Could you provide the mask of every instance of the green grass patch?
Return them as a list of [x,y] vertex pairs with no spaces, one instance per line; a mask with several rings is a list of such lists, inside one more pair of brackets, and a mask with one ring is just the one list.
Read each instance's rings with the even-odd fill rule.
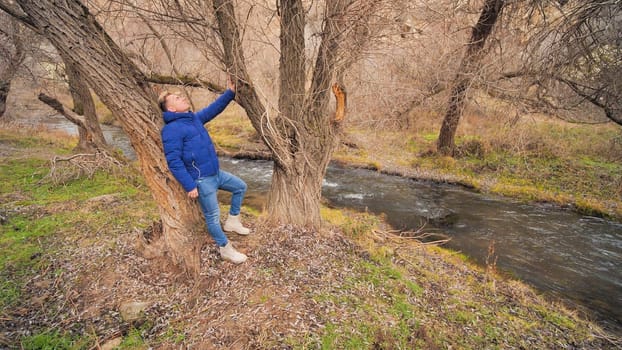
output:
[[133,327],[123,339],[121,343],[118,348],[120,350],[141,350],[149,348],[149,347],[145,342],[141,334],[141,330],[134,328]]
[[93,178],[80,178],[63,185],[55,185],[41,180],[49,173],[49,166],[47,161],[36,159],[10,159],[0,163],[0,193],[10,193],[16,191],[22,191],[29,195],[29,200],[19,201],[21,205],[34,204],[45,205],[56,202],[77,201],[82,201],[97,196],[115,193],[119,193],[126,198],[133,197],[141,191],[132,183],[133,179],[122,176],[118,176],[102,171],[95,173]]
[[220,115],[211,121],[206,125],[214,142],[220,147],[231,150],[237,150],[250,139],[254,137],[256,133],[255,130],[247,117],[242,114],[237,108],[230,106]]
[[350,237],[356,238],[360,238],[365,235],[366,235],[380,223],[379,217],[365,213],[358,213],[344,209],[339,209],[329,208],[323,205],[320,209],[320,214],[323,220],[331,225],[339,227],[342,231],[342,232]]
[[567,316],[560,313],[554,310],[550,309],[540,306],[536,306],[535,310],[547,321],[559,327],[574,330],[577,326],[574,321]]
[[112,175],[105,172],[98,172],[91,178],[82,178],[71,181],[67,184],[63,185],[52,185],[35,187],[31,192],[35,201],[45,204],[56,202],[63,202],[71,200],[78,201],[83,201],[98,196],[109,194],[118,193],[127,198],[131,198],[137,194],[139,190],[128,183],[128,179],[124,177]]
[[186,339],[186,335],[183,329],[178,329],[175,327],[169,327],[164,334],[161,337],[160,336],[161,340],[171,342],[175,344],[182,344]]
[[372,261],[362,260],[358,262],[359,277],[346,280],[340,288],[340,293],[334,294],[321,294],[313,297],[319,303],[327,302],[336,304],[344,308],[344,312],[353,315],[338,322],[330,322],[319,336],[319,348],[327,349],[411,348],[418,341],[413,335],[414,330],[418,327],[419,323],[417,319],[417,306],[408,301],[414,296],[422,296],[423,288],[413,281],[408,279],[400,267],[394,265],[389,257],[376,256]]
[[8,306],[13,304],[18,301],[21,295],[21,288],[15,282],[4,277],[0,274],[3,280],[0,283],[0,311]]
[[[336,349],[353,350],[374,348],[374,345],[380,345],[376,340],[376,336],[380,331],[379,326],[362,322],[355,322],[347,324],[328,324],[320,339],[320,344],[319,348],[325,350]],[[307,348],[316,348],[316,346],[306,347]]]
[[405,285],[412,294],[418,297],[422,296],[424,289],[420,285],[413,281],[407,280],[405,280],[404,283]]
[[35,187],[37,182],[41,180],[49,171],[46,160],[36,159],[9,159],[0,163],[0,193],[6,194],[21,189],[26,188],[31,189]]
[[12,218],[8,224],[0,226],[0,249],[5,253],[0,256],[0,272],[7,269],[18,270],[26,266],[32,265],[36,260],[36,256],[42,253],[44,249],[43,241],[38,239],[47,237],[63,227],[68,227],[72,224],[64,219],[63,215],[54,215],[37,219],[21,216]]
[[436,142],[436,141],[438,138],[438,133],[426,133],[421,135],[422,139],[428,142]]
[[93,345],[93,340],[89,337],[73,337],[67,334],[63,334],[55,330],[51,330],[24,337],[21,342],[21,348],[25,350],[73,350],[90,349]]
[[[527,201],[545,201],[563,204],[575,204],[581,212],[606,216],[615,215],[615,212],[609,212],[605,205],[599,204],[613,199],[619,202],[622,196],[622,164],[589,156],[583,156],[575,158],[566,158],[550,153],[537,153],[515,154],[510,152],[493,150],[485,153],[483,157],[469,156],[454,158],[436,156],[420,158],[413,162],[413,166],[438,172],[440,174],[452,174],[461,178],[461,182],[472,185],[476,188],[481,188],[481,179],[494,179],[493,185],[484,190]],[[612,192],[619,194],[612,197]]]
[[615,163],[607,162],[600,160],[587,156],[583,156],[578,159],[579,164],[586,167],[593,168],[602,168],[603,170],[610,171],[614,171],[619,170],[620,165]]

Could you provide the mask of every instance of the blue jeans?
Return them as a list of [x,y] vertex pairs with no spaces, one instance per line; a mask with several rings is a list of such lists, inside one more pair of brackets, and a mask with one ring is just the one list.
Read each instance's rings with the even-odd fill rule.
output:
[[219,170],[218,174],[211,176],[199,178],[196,182],[199,195],[199,200],[207,225],[209,233],[218,245],[222,247],[228,244],[228,240],[222,229],[220,222],[220,210],[216,192],[221,189],[232,193],[230,211],[230,215],[240,215],[241,205],[247,186],[245,182],[239,178],[225,171]]

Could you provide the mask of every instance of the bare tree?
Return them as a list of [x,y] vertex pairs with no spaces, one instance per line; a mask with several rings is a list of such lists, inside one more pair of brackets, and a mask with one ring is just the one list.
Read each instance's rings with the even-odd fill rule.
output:
[[196,204],[190,202],[186,194],[169,173],[161,148],[160,130],[162,123],[160,112],[156,103],[156,98],[146,82],[146,77],[110,38],[84,5],[78,0],[62,1],[62,4],[55,0],[19,0],[14,2],[0,1],[0,7],[22,21],[48,39],[56,48],[83,77],[107,106],[118,116],[136,152],[142,172],[159,208],[162,221],[165,254],[170,255],[174,262],[181,263],[191,275],[197,275],[199,271],[199,250],[206,236],[198,233],[198,228],[202,227],[202,218]]
[[493,42],[487,47],[495,52],[481,58],[479,70],[473,77],[470,86],[495,98],[511,103],[519,113],[543,113],[574,123],[602,123],[611,121],[620,124],[620,102],[622,95],[619,81],[622,77],[622,62],[616,58],[621,56],[620,39],[622,35],[622,8],[619,1],[612,0],[602,1],[526,1],[506,1],[503,21],[496,26],[495,35],[488,40]]
[[[35,34],[6,13],[1,13],[2,20],[8,23],[0,29],[3,39],[1,48],[3,53],[1,57],[5,62],[0,71],[0,118],[5,110],[6,100],[12,80],[21,72],[27,72],[31,74],[20,74],[21,77],[31,76],[32,80],[37,74],[29,67],[24,67],[25,60],[30,57],[31,65],[50,61],[53,58],[38,48],[40,37],[35,38]],[[82,151],[104,150],[108,148],[97,118],[95,105],[88,87],[77,71],[67,64],[65,70],[71,94],[74,101],[73,112],[85,117],[83,119],[67,118],[72,122],[77,125],[79,137],[76,149]]]
[[[306,18],[305,8],[301,0],[282,0],[278,2],[280,18],[280,42],[278,115],[274,116],[269,115],[257,96],[246,69],[239,28],[232,1],[226,0],[215,0],[213,4],[223,45],[225,66],[238,77],[241,86],[238,101],[245,109],[252,123],[272,152],[274,160],[274,168],[267,209],[270,218],[282,222],[319,227],[321,223],[320,212],[321,185],[326,169],[339,138],[343,115],[329,113],[329,97],[331,85],[339,97],[338,103],[345,103],[344,88],[334,81],[338,78],[345,52],[344,43],[357,34],[358,26],[365,23],[380,1],[326,0],[322,18],[323,26],[319,34],[320,40],[310,81],[307,80],[306,62],[308,58],[305,50],[306,44],[304,33]],[[345,111],[343,106],[338,106],[339,110]]]
[[447,107],[447,110],[442,124],[437,144],[438,151],[442,154],[447,155],[452,155],[455,147],[454,139],[458,124],[464,108],[467,91],[473,79],[474,74],[478,71],[478,66],[484,51],[484,47],[486,40],[491,33],[500,15],[505,4],[505,0],[486,0],[481,11],[478,21],[472,30],[471,38],[467,46],[467,50],[463,58],[453,83]]
[[365,58],[354,66],[355,74],[349,73],[348,83],[351,106],[349,113],[348,122],[353,122],[363,127],[380,128],[412,128],[435,122],[423,115],[442,113],[445,108],[445,97],[460,62],[456,57],[462,54],[464,43],[468,38],[463,28],[472,26],[473,13],[479,14],[480,7],[475,8],[474,2],[457,2],[453,0],[443,0],[433,1],[419,0],[417,1],[393,1],[391,10],[385,16],[390,22],[382,37],[371,52],[366,53]]
[[[94,143],[87,125],[86,117],[74,111],[76,109],[70,109],[64,106],[59,100],[44,93],[41,93],[37,96],[39,100],[47,105],[63,116],[72,123],[78,127],[79,135],[79,142],[74,151],[99,152],[106,152],[107,150],[106,146],[102,144],[98,145]],[[109,157],[106,153],[104,156]]]
[[[158,28],[157,42],[163,43],[166,33],[174,33],[175,39],[162,46],[168,57],[184,41],[202,49],[207,61],[215,62],[220,69],[234,75],[237,79],[238,90],[236,100],[244,109],[252,124],[271,152],[274,160],[274,168],[267,209],[268,217],[278,221],[317,227],[321,224],[319,209],[322,179],[340,135],[342,118],[338,119],[330,111],[331,87],[337,82],[336,91],[345,98],[342,77],[347,68],[360,56],[361,49],[370,37],[372,17],[383,2],[363,0],[331,0],[306,4],[301,0],[277,1],[277,9],[270,9],[267,2],[236,2],[228,0],[213,0],[211,11],[206,14],[204,1],[188,1],[170,6],[162,2],[155,2],[146,8],[141,8],[132,3],[121,1],[113,3],[112,9],[121,3],[132,11],[140,11],[142,19],[149,18],[157,25],[167,24],[167,30]],[[247,49],[255,55],[271,50],[277,53],[278,71],[269,73],[278,83],[278,96],[274,99],[251,72],[261,65],[266,65],[265,61],[255,62],[246,58]],[[259,10],[269,14],[259,29],[246,20]],[[253,30],[252,44],[244,40],[244,35]],[[272,30],[278,34],[278,41],[269,35],[261,36]],[[183,69],[170,69],[177,73]],[[243,11],[240,17],[235,11]],[[169,62],[177,61],[169,58]]]
[[25,28],[16,20],[3,13],[0,13],[0,104],[0,120],[3,117],[6,110],[6,103],[12,81],[26,57],[26,51],[24,48],[25,37],[24,36]]
[[530,41],[530,47],[528,51],[532,53],[526,61],[526,74],[538,88],[539,97],[545,102],[548,108],[562,115],[566,112],[580,115],[572,120],[586,120],[585,115],[590,106],[597,108],[603,116],[616,123],[622,125],[622,52],[622,5],[619,0],[605,0],[603,1],[564,1],[557,8],[557,15],[545,22],[541,30],[534,34]]
[[[275,161],[275,171],[271,194],[270,215],[280,221],[313,226],[320,226],[319,204],[322,179],[339,134],[340,125],[345,113],[345,94],[340,86],[333,83],[337,63],[345,50],[340,44],[348,35],[353,23],[365,18],[364,13],[372,13],[376,2],[328,0],[324,11],[321,43],[318,48],[312,78],[306,91],[307,72],[304,68],[304,38],[299,29],[304,27],[306,13],[300,1],[280,1],[282,34],[282,71],[291,75],[282,77],[282,86],[279,105],[280,113],[272,116],[263,105],[246,69],[239,26],[232,1],[213,1],[213,11],[218,24],[224,67],[237,78],[239,103],[244,107],[252,123],[273,153]],[[199,272],[199,250],[207,237],[197,233],[204,226],[197,205],[189,201],[185,193],[169,173],[161,149],[160,131],[162,120],[146,77],[107,34],[86,7],[78,0],[61,1],[53,0],[17,0],[14,7],[11,2],[2,0],[0,7],[44,35],[83,77],[95,92],[119,119],[135,150],[148,185],[160,209],[164,239],[168,253],[195,275]],[[330,86],[339,97],[337,113],[329,113]]]

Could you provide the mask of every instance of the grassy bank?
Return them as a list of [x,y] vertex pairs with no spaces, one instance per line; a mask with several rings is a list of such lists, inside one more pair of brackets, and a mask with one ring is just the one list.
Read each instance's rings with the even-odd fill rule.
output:
[[[141,247],[142,232],[157,218],[157,210],[141,178],[132,168],[99,171],[90,178],[69,179],[60,183],[49,181],[50,157],[68,154],[74,140],[45,133],[0,130],[0,213],[3,219],[0,228],[0,347],[20,349],[89,349],[107,346],[122,349],[170,348],[303,349],[360,349],[605,348],[615,346],[615,341],[565,307],[545,300],[523,284],[496,276],[493,265],[484,270],[471,265],[462,256],[391,234],[377,217],[323,208],[323,216],[330,225],[320,233],[286,227],[265,227],[257,217],[245,217],[255,234],[247,237],[231,237],[237,247],[249,254],[250,262],[237,267],[219,260],[215,247],[205,247],[201,253],[202,273],[198,282],[186,281],[167,267],[165,262],[150,258]],[[139,302],[144,306],[136,319],[124,315],[124,307]]]

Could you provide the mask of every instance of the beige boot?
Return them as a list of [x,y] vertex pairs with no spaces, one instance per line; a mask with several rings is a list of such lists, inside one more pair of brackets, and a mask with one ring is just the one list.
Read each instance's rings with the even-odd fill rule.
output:
[[219,247],[220,254],[223,260],[226,260],[236,264],[239,264],[244,262],[247,260],[247,256],[244,254],[239,252],[232,246],[231,242],[228,242],[226,246],[222,247]]
[[251,232],[250,231],[249,229],[243,226],[240,220],[240,215],[232,215],[230,213],[223,227],[224,231],[230,232],[234,232],[241,235],[247,235]]

